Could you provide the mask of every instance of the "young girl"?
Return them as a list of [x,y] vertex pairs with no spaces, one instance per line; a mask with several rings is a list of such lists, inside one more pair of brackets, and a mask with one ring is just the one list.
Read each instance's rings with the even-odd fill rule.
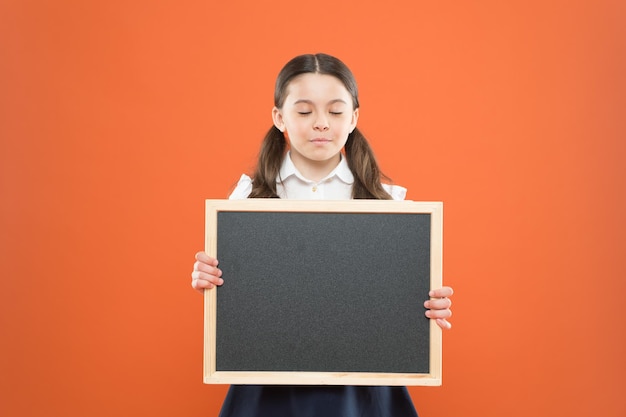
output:
[[[253,176],[242,175],[230,199],[259,198],[324,199],[405,199],[406,188],[380,183],[384,177],[377,165],[374,155],[362,133],[356,128],[359,112],[357,85],[351,71],[339,59],[323,54],[297,56],[289,61],[279,74],[276,82],[272,115],[274,124],[265,136]],[[366,386],[255,386],[231,386],[221,410],[220,417],[287,416],[361,417],[398,416],[408,417],[417,415],[406,387]],[[192,274],[192,288],[202,291],[223,283],[217,260],[202,252],[198,252]],[[449,323],[452,289],[445,287],[431,291],[431,299],[424,302],[425,314],[445,330],[451,327]]]

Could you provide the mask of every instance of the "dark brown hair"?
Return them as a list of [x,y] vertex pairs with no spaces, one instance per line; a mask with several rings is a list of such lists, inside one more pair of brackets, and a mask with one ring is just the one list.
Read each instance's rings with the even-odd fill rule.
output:
[[[283,106],[289,83],[296,76],[307,73],[316,73],[334,76],[342,82],[352,97],[354,110],[359,108],[357,84],[351,71],[341,60],[329,55],[318,53],[297,56],[288,62],[281,70],[276,80],[274,96],[274,104],[279,110]],[[363,134],[356,128],[349,135],[344,147],[347,163],[354,177],[354,182],[352,192],[352,199],[391,199],[390,195],[385,191],[381,184],[381,179],[389,179],[380,171],[372,150]],[[261,146],[255,171],[253,175],[253,185],[249,198],[278,198],[276,184],[281,164],[287,149],[287,142],[282,132],[273,125],[266,134]]]

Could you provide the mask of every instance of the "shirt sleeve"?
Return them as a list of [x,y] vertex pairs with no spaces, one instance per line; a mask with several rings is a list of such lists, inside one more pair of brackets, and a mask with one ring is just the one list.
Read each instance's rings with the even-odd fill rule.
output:
[[246,199],[250,194],[252,190],[252,180],[248,175],[242,174],[235,188],[231,194],[230,193],[229,199],[234,200]]
[[404,200],[406,196],[407,190],[407,189],[403,187],[398,185],[394,185],[386,184],[383,183],[382,185],[385,190],[386,191],[390,194],[394,201],[395,200]]

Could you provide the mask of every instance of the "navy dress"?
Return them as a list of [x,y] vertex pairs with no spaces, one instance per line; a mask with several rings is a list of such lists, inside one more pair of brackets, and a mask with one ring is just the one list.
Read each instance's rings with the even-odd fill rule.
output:
[[233,385],[229,390],[222,407],[219,417],[397,417],[418,417],[406,387],[370,386],[311,386]]

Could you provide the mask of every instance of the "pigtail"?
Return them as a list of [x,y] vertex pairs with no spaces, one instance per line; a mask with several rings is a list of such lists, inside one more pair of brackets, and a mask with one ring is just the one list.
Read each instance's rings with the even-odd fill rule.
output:
[[344,148],[345,148],[347,162],[350,169],[354,176],[354,181],[352,193],[352,199],[377,199],[388,200],[393,198],[385,190],[380,183],[382,179],[389,180],[381,171],[376,161],[374,154],[365,137],[356,127],[355,129],[349,136]]
[[252,190],[248,198],[278,198],[276,186],[276,180],[278,177],[281,164],[286,151],[287,145],[284,134],[273,125],[268,131],[262,143],[253,177]]

